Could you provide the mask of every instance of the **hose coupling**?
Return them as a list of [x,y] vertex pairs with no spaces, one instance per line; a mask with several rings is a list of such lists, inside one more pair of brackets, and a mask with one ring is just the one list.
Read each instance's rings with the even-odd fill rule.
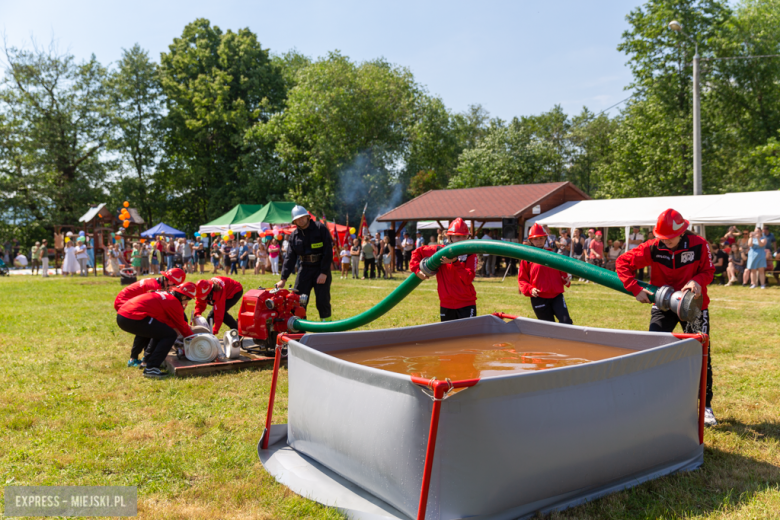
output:
[[701,313],[703,301],[703,297],[695,298],[693,291],[687,291],[684,293],[681,291],[676,291],[670,286],[666,285],[659,288],[655,296],[655,301],[656,307],[662,311],[672,311],[684,322],[691,322],[696,320]]
[[431,270],[428,266],[428,260],[431,258],[425,258],[421,261],[420,266],[420,270],[425,276],[429,278],[435,275],[436,274],[436,270]]
[[296,324],[297,318],[293,316],[288,319],[287,324],[287,328],[288,332],[294,333],[301,332],[294,327],[295,322]]

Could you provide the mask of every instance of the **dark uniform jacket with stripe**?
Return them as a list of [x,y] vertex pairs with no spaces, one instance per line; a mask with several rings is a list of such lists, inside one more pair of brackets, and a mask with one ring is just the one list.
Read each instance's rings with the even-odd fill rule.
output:
[[288,240],[288,249],[285,255],[280,278],[286,280],[295,270],[296,263],[299,257],[310,257],[314,255],[321,255],[320,259],[315,263],[302,258],[302,268],[314,267],[319,269],[322,274],[329,274],[331,270],[332,256],[332,239],[329,229],[324,224],[311,219],[306,229],[296,228]]

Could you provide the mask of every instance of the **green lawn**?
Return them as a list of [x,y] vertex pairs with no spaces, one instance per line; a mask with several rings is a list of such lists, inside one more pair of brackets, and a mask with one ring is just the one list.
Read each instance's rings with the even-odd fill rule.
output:
[[[131,338],[116,327],[113,300],[120,288],[118,280],[100,277],[61,279],[20,276],[0,279],[0,479],[6,485],[138,485],[140,518],[341,518],[340,514],[297,496],[266,474],[257,458],[256,445],[262,430],[271,376],[270,369],[202,377],[159,381],[143,379],[140,370],[126,368]],[[554,516],[567,519],[680,518],[780,518],[780,288],[773,286],[766,290],[718,287],[711,289],[712,346],[715,377],[714,407],[721,424],[705,433],[705,462],[703,470],[670,476]],[[600,286],[576,283],[566,295],[576,325],[646,330],[650,310],[626,296]],[[400,281],[339,280],[337,272],[332,291],[335,319],[345,318],[374,305]],[[434,322],[439,319],[435,282],[428,281],[370,328],[385,328]],[[502,311],[530,316],[530,301],[518,295],[515,279],[476,281],[480,314]],[[286,420],[287,377],[282,369],[274,421]],[[246,288],[273,284],[273,277],[238,276]]]

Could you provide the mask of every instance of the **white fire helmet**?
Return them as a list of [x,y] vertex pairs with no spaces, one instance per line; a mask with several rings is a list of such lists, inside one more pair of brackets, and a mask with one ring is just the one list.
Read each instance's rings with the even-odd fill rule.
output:
[[294,222],[297,219],[304,216],[308,216],[309,214],[307,210],[302,206],[298,205],[296,205],[292,210],[291,215],[292,213],[292,218],[290,219]]

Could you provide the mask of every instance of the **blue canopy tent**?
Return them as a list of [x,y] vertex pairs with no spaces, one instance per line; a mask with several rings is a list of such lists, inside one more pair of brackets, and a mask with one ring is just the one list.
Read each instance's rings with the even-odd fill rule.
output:
[[155,226],[141,233],[141,237],[151,238],[162,235],[175,237],[178,238],[185,238],[186,234],[181,231],[171,227],[164,223],[160,223]]

